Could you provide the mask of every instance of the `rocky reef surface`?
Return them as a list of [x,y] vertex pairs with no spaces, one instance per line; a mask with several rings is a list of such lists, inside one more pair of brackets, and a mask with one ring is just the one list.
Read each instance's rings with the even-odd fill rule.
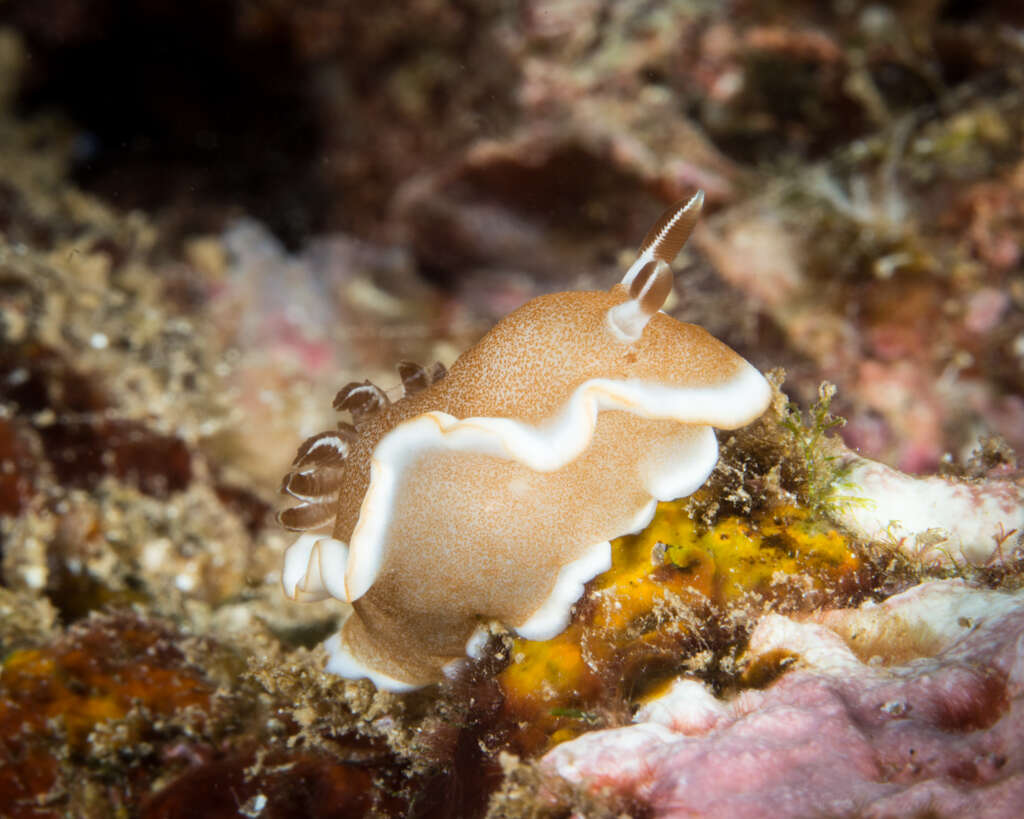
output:
[[[0,8],[0,806],[3,817],[574,816],[1012,816],[1024,793],[1021,710],[1024,693],[1024,486],[1015,451],[1024,447],[1024,85],[1021,11],[1011,2],[870,4],[631,2],[410,3],[404,16],[367,3],[136,3],[31,1]],[[485,653],[440,685],[402,696],[324,674],[321,642],[346,614],[341,603],[291,604],[281,594],[279,568],[289,537],[273,523],[278,484],[300,440],[337,422],[330,398],[348,380],[398,386],[397,361],[449,362],[498,317],[539,292],[617,282],[638,238],[664,204],[695,183],[707,190],[708,213],[679,266],[672,314],[703,325],[772,375],[776,401],[759,423],[720,438],[723,457],[707,486],[691,498],[663,505],[646,531],[613,543],[613,568],[590,583],[567,631],[548,642],[519,640],[495,626]]]
[[846,815],[880,817],[970,814],[994,817],[1012,816],[1024,793],[1024,761],[1016,751],[1021,733],[1023,595],[970,588],[958,580],[924,582],[879,604],[825,611],[797,620],[776,613],[762,617],[748,640],[748,662],[789,667],[769,688],[745,690],[724,702],[698,681],[682,678],[637,711],[632,726],[592,732],[557,747],[543,758],[542,768],[590,789],[625,794],[647,806],[650,815],[712,817]]

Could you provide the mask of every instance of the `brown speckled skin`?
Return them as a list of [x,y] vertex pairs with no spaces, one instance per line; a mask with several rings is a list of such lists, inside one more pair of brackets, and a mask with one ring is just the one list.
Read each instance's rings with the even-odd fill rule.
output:
[[626,300],[625,289],[618,284],[609,291],[585,291],[553,294],[533,299],[502,320],[454,363],[446,377],[422,392],[403,398],[361,424],[359,441],[355,442],[346,464],[348,473],[339,498],[337,522],[332,535],[347,543],[358,518],[359,508],[369,482],[370,455],[381,438],[398,424],[423,413],[436,410],[458,417],[509,417],[536,424],[557,411],[577,386],[591,378],[632,378],[679,386],[712,385],[726,382],[745,363],[734,351],[698,326],[681,323],[664,314],[655,314],[639,339],[631,344],[616,339],[603,321],[608,309]]
[[[380,573],[370,590],[357,601],[342,634],[347,649],[365,664],[402,681],[421,685],[438,680],[443,664],[464,654],[466,641],[480,620],[497,619],[514,626],[525,622],[551,592],[559,567],[580,557],[590,546],[623,534],[649,499],[640,473],[645,459],[682,456],[697,427],[646,419],[621,411],[601,412],[591,446],[579,458],[553,473],[536,473],[516,463],[478,454],[451,453],[422,457],[414,469],[406,470]],[[673,386],[709,386],[728,381],[745,364],[741,358],[702,329],[657,313],[634,344],[618,340],[606,326],[606,311],[627,298],[619,284],[608,292],[570,292],[537,298],[510,314],[456,361],[446,378],[424,391],[405,398],[364,421],[346,465],[348,473],[339,498],[334,538],[349,543],[369,481],[371,455],[379,440],[401,422],[437,409],[456,417],[509,417],[536,424],[557,413],[578,386],[591,378],[636,379]]]

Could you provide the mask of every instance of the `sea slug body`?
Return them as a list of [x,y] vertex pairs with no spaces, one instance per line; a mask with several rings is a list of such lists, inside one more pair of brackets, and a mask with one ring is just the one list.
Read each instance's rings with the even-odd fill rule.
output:
[[399,365],[407,395],[393,403],[372,383],[350,384],[340,392],[334,406],[351,412],[354,424],[315,436],[304,443],[281,489],[300,502],[280,515],[285,527],[305,531],[286,553],[282,580],[287,594],[297,601],[333,597],[350,602],[354,610],[338,634],[327,640],[328,670],[349,678],[369,677],[380,688],[402,691],[438,681],[447,665],[479,649],[479,628],[496,619],[529,639],[548,639],[563,630],[586,582],[610,566],[610,539],[640,530],[649,522],[657,501],[687,496],[702,485],[718,459],[714,427],[734,429],[756,419],[769,406],[770,388],[758,370],[701,328],[679,322],[659,311],[673,284],[669,265],[691,232],[704,200],[701,192],[669,209],[652,229],[624,280],[606,292],[566,292],[536,298],[510,314],[456,361],[449,372]]

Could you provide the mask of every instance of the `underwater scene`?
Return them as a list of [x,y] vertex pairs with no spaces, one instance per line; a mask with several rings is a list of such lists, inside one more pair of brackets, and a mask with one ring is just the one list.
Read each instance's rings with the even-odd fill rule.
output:
[[904,819],[1024,816],[1024,5],[1012,0],[409,0],[400,4],[351,0],[10,0],[0,5],[0,819],[390,819]]

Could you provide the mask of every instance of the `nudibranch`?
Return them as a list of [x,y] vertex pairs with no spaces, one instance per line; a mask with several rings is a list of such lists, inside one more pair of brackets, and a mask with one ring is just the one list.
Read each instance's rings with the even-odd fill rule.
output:
[[348,384],[335,398],[335,409],[350,411],[353,423],[314,436],[303,443],[281,489],[299,502],[278,516],[284,527],[304,532],[286,553],[282,579],[287,596],[299,601],[332,597],[351,603],[353,610],[340,631],[327,641],[327,670],[348,678],[370,678],[380,689],[405,690],[439,681],[447,666],[480,651],[487,625],[497,620],[527,639],[549,639],[563,630],[586,582],[611,567],[610,539],[641,530],[651,519],[657,502],[686,496],[703,485],[719,457],[714,427],[733,430],[759,417],[770,403],[770,389],[761,372],[698,326],[681,323],[660,311],[672,287],[671,263],[692,230],[704,201],[699,192],[667,210],[649,233],[623,280],[606,292],[564,292],[533,299],[503,319],[446,371],[438,365],[428,371],[408,362],[398,366],[406,394],[395,402],[370,382]]

